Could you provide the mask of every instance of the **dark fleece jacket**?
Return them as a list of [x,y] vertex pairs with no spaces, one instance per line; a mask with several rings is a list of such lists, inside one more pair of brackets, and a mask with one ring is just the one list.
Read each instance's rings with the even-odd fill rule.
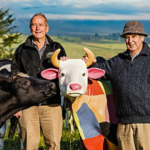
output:
[[139,55],[132,60],[128,50],[122,53],[120,53],[116,56],[112,58],[104,63],[96,63],[91,66],[93,67],[97,67],[103,69],[106,73],[106,77],[111,81],[113,92],[113,96],[116,112],[116,116],[118,117],[119,123],[127,124],[132,123],[150,123],[150,49],[146,43],[143,43],[143,48]]
[[[26,42],[20,45],[15,52],[14,56],[12,60],[12,64],[11,67],[12,73],[17,72],[22,72],[28,74],[29,76],[33,76],[39,78],[39,79],[43,79],[41,76],[41,71],[42,71],[49,68],[55,68],[51,63],[50,58],[47,58],[47,54],[51,52],[51,53],[58,49],[60,49],[60,53],[58,55],[58,59],[63,56],[66,56],[66,53],[63,47],[58,43],[53,41],[50,37],[46,35],[46,37],[49,43],[46,48],[41,59],[40,58],[39,54],[35,47],[35,46],[32,45],[32,41],[33,37],[32,35],[27,38]],[[42,103],[43,104],[58,104],[61,102],[60,95],[59,87],[58,83],[58,79],[54,79],[56,80],[51,80],[56,83],[57,89],[57,93],[54,97],[50,98],[46,99],[48,100]]]

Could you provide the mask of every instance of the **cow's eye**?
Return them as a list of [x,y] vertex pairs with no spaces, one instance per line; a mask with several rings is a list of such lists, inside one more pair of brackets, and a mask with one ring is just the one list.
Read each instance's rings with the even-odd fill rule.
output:
[[82,76],[85,76],[85,73],[83,73]]
[[63,73],[61,73],[61,76],[65,76],[65,74]]
[[30,85],[30,83],[31,82],[28,81],[24,82],[24,85]]

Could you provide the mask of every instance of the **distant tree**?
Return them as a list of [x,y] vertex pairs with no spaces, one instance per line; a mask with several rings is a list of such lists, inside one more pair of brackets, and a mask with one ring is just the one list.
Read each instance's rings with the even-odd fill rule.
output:
[[100,34],[96,33],[94,39],[97,40],[99,39],[99,35]]
[[14,51],[14,44],[17,44],[21,42],[19,39],[19,38],[21,34],[17,32],[14,31],[14,30],[17,26],[12,25],[12,24],[15,19],[13,17],[12,19],[12,14],[9,14],[9,10],[8,9],[6,10],[0,9],[0,59],[7,58],[12,58]]
[[97,33],[96,32],[95,37],[99,37],[99,34]]

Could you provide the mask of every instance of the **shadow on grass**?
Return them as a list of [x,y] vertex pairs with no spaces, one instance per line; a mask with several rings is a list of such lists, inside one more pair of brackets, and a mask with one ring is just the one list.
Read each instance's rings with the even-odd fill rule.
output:
[[67,141],[62,141],[61,144],[61,150],[81,150],[80,147],[80,141],[78,140],[73,141],[71,142],[72,141],[68,141],[66,142]]
[[19,137],[15,137],[12,139],[5,138],[4,143],[4,150],[20,150],[21,146],[20,148],[20,138]]

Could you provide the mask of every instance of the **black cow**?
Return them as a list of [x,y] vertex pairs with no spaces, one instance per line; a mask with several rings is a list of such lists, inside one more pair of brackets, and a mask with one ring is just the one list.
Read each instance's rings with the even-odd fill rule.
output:
[[37,104],[40,103],[50,96],[53,96],[55,93],[56,87],[54,83],[44,80],[40,80],[36,78],[32,77],[23,76],[19,74],[14,74],[10,76],[6,76],[2,74],[1,73],[5,70],[1,70],[0,73],[0,127],[1,127],[6,120],[11,116],[17,112],[21,110],[25,109],[29,107]]
[[[4,146],[4,139],[6,127],[6,122],[3,122],[15,112],[16,112],[21,109],[21,110],[25,108],[29,107],[43,101],[48,96],[50,96],[54,94],[55,90],[55,86],[53,83],[45,81],[46,80],[39,80],[35,78],[31,77],[21,77],[21,75],[12,75],[10,74],[11,70],[11,60],[5,59],[1,60],[0,61],[0,126],[2,126],[0,129],[0,149],[2,148],[3,150]],[[10,118],[11,126],[9,132],[9,138],[12,138],[15,132],[18,120],[15,116]],[[21,147],[23,150],[23,145],[21,140]],[[18,134],[20,130],[18,127]]]

